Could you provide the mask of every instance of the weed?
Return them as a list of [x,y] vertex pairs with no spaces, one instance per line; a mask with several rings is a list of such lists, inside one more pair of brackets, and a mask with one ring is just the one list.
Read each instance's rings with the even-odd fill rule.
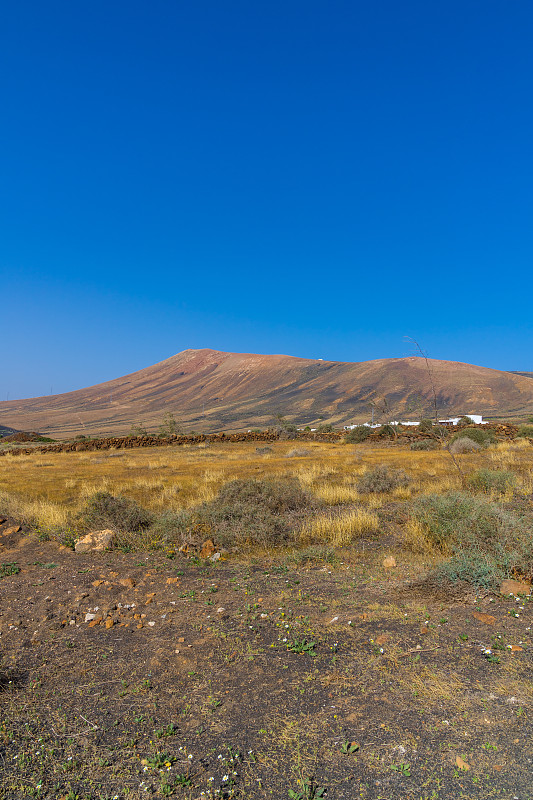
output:
[[16,562],[8,562],[0,564],[0,579],[20,573],[20,569]]
[[297,790],[288,789],[288,795],[291,800],[316,800],[319,798],[323,798],[325,794],[325,788],[317,786],[313,779],[309,780],[304,780],[302,783],[301,789]]
[[509,489],[513,487],[516,482],[516,475],[510,471],[502,470],[494,470],[483,468],[473,473],[466,478],[466,483],[467,487],[474,491],[490,494],[491,492],[503,494]]
[[390,765],[390,769],[399,773],[406,777],[409,777],[411,773],[410,770],[410,764],[405,762],[400,762],[402,763]]
[[360,443],[366,440],[371,433],[371,429],[363,425],[359,425],[361,426],[357,426],[348,432],[345,437],[345,442],[351,444],[355,444]]

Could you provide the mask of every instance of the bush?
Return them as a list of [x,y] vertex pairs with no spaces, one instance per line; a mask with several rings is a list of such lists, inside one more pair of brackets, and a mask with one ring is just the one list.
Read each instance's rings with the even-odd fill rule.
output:
[[397,434],[395,429],[392,425],[388,424],[381,425],[375,432],[379,436],[385,438],[395,438]]
[[414,451],[427,451],[436,449],[438,447],[438,443],[431,439],[423,439],[411,443],[410,449]]
[[488,499],[476,497],[462,492],[452,492],[442,495],[431,495],[419,498],[412,506],[413,520],[422,526],[426,538],[430,544],[443,552],[450,552],[451,558],[437,570],[440,575],[455,581],[460,580],[487,587],[495,587],[503,579],[517,573],[530,578],[533,574],[533,539],[531,535],[531,519],[519,518]]
[[426,418],[421,420],[418,427],[418,431],[421,432],[431,432],[433,428],[433,421],[430,419]]
[[467,477],[466,484],[470,489],[488,494],[495,492],[503,494],[515,485],[516,481],[516,477],[514,473],[504,470],[492,470],[484,468],[478,470]]
[[310,451],[306,449],[302,448],[292,448],[286,455],[287,458],[299,457],[303,457],[309,455]]
[[411,483],[411,477],[402,469],[397,469],[391,468],[386,465],[380,465],[372,469],[366,471],[357,483],[357,491],[365,493],[388,492],[401,487],[405,487]]
[[366,440],[371,433],[371,429],[364,425],[360,425],[347,432],[345,438],[345,442],[351,444],[360,443]]
[[517,432],[516,436],[519,437],[529,438],[533,438],[533,425],[520,425]]
[[324,424],[320,424],[317,429],[317,432],[322,433],[329,433],[333,432],[333,427],[330,423],[326,423]]
[[256,447],[256,453],[261,455],[265,455],[273,452],[273,448],[269,446],[265,446],[261,447]]
[[103,529],[108,528],[123,532],[136,532],[148,528],[155,520],[154,514],[143,508],[134,501],[120,496],[116,497],[106,492],[98,492],[88,499],[85,509],[78,514],[77,521],[81,527],[87,529]]
[[217,540],[224,544],[243,543],[259,544],[265,546],[280,545],[290,540],[293,536],[292,518],[300,512],[307,510],[314,502],[302,489],[297,480],[256,480],[252,479],[246,480],[239,479],[231,482],[222,487],[217,497],[209,503],[204,503],[198,510],[198,517],[210,526]]
[[477,428],[466,428],[459,431],[452,437],[451,442],[452,444],[462,438],[467,438],[479,445],[481,447],[486,447],[495,441],[495,438],[492,432]]
[[475,442],[470,438],[466,437],[461,437],[451,442],[449,447],[451,454],[462,454],[475,452],[481,450],[481,446]]

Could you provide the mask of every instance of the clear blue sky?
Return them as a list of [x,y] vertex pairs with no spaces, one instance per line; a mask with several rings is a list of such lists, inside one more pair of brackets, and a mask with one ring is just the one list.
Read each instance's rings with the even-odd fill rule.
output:
[[0,33],[1,114],[0,183],[1,399],[56,393],[100,382],[142,368],[187,348],[287,354],[339,360],[358,360],[410,354],[404,335],[416,337],[431,356],[501,368],[533,370],[533,168],[533,4],[527,1],[300,0],[162,0],[18,1],[3,5]]

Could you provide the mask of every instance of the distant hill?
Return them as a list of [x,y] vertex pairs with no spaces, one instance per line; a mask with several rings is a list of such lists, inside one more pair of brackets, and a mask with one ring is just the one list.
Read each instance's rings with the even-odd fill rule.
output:
[[299,425],[315,425],[323,421],[338,425],[370,419],[372,406],[376,419],[418,418],[432,414],[434,384],[440,415],[480,413],[486,416],[514,416],[533,412],[533,382],[530,375],[500,371],[457,362],[429,360],[430,376],[424,358],[415,357],[354,362],[323,361],[280,355],[237,354],[204,349],[184,351],[164,361],[131,374],[91,387],[59,395],[0,402],[0,424],[24,430],[38,430],[47,435],[60,436],[103,433],[127,433],[133,424],[141,424],[154,431],[168,412],[184,423],[184,428],[206,431],[264,427],[274,424],[279,413]]

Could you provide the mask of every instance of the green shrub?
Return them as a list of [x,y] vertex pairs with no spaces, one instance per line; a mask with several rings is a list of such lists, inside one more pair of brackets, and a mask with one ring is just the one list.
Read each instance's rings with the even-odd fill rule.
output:
[[397,434],[396,433],[395,427],[389,424],[385,424],[380,426],[380,428],[376,429],[375,432],[378,436],[385,438],[395,438]]
[[533,438],[533,425],[520,425],[517,432],[516,436],[526,438]]
[[433,428],[434,422],[430,419],[426,418],[421,420],[418,426],[418,431],[423,432],[431,432]]
[[482,468],[473,473],[466,478],[466,483],[468,487],[474,491],[482,492],[488,494],[492,492],[504,493],[515,485],[516,481],[516,475],[510,471],[502,470],[491,470],[486,468]]
[[487,431],[480,428],[466,428],[454,434],[450,442],[453,443],[461,438],[468,438],[470,439],[481,447],[486,447],[495,441],[495,438],[491,431]]
[[431,495],[419,498],[412,505],[412,516],[423,527],[427,540],[438,549],[451,554],[449,560],[438,568],[438,574],[453,580],[463,580],[486,587],[495,587],[502,579],[518,573],[527,577],[533,576],[533,539],[531,531],[533,520],[515,515],[492,501],[461,492],[452,492],[441,495]]
[[345,442],[351,444],[360,443],[366,440],[369,436],[371,432],[371,429],[363,425],[359,425],[352,429],[347,432],[345,438]]
[[370,470],[367,470],[362,476],[357,483],[357,491],[364,493],[389,492],[397,488],[408,486],[411,482],[411,477],[402,469],[391,468],[386,465],[380,465]]
[[411,443],[410,449],[414,451],[427,451],[436,449],[439,445],[435,440],[429,439],[423,439]]
[[79,514],[76,520],[83,529],[103,529],[107,528],[127,532],[136,532],[147,528],[153,523],[155,518],[153,514],[142,507],[134,501],[120,496],[114,496],[106,492],[98,492],[89,498],[85,508]]
[[289,541],[293,536],[294,526],[293,522],[300,512],[306,511],[314,502],[302,489],[298,481],[291,479],[280,480],[270,479],[258,480],[250,479],[246,480],[240,479],[231,482],[222,487],[216,498],[208,503],[204,503],[197,511],[199,519],[203,520],[210,528],[217,541],[226,545],[241,543],[259,544],[265,546],[280,545]]
[[322,433],[328,433],[333,432],[333,427],[330,423],[326,423],[324,424],[320,424],[317,429],[317,432]]

